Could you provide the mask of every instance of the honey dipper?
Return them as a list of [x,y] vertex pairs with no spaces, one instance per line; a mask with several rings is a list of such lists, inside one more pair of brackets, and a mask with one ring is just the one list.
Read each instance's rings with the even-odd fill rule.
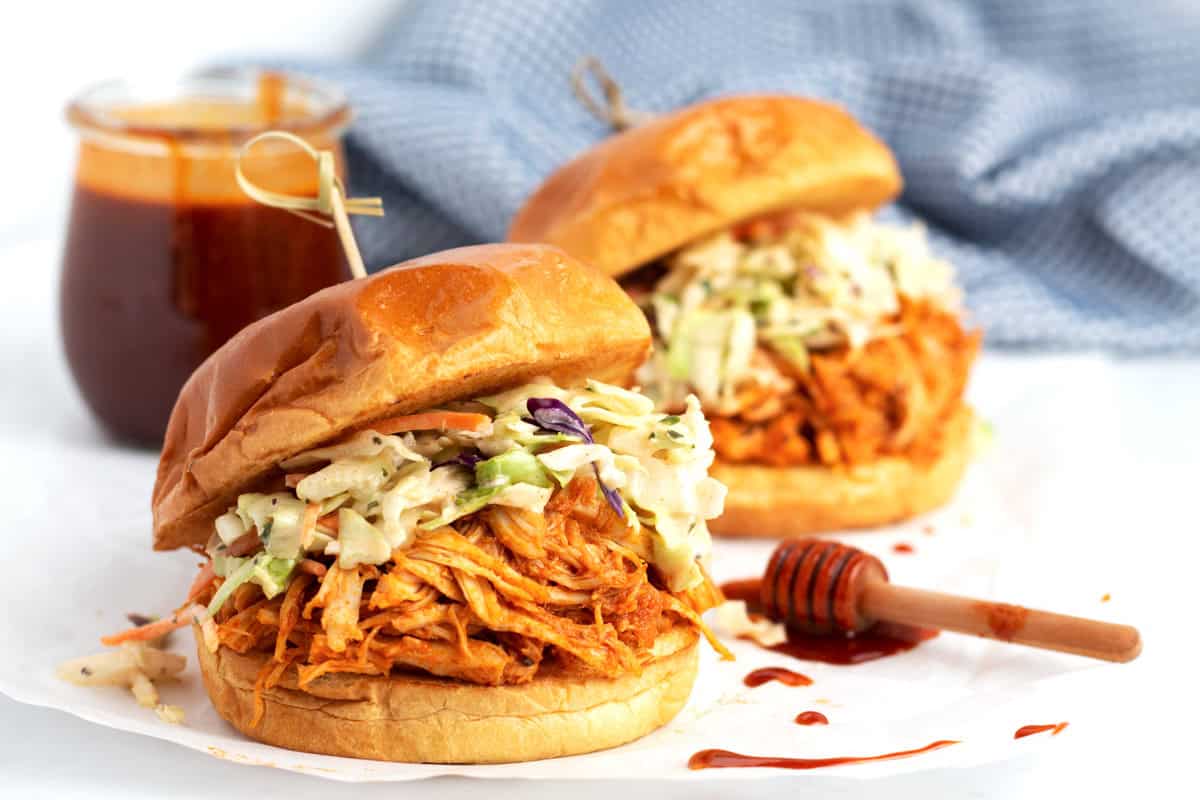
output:
[[805,633],[861,632],[879,620],[941,629],[1116,662],[1127,662],[1137,657],[1142,649],[1140,634],[1136,628],[1012,605],[893,585],[881,561],[865,552],[837,542],[800,537],[781,542],[770,559],[760,587],[760,598],[767,616]]

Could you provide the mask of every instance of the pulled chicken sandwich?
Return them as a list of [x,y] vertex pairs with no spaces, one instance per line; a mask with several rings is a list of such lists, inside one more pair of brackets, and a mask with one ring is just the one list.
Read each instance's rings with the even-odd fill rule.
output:
[[930,252],[923,229],[879,223],[870,212],[899,193],[902,180],[889,149],[843,111],[825,103],[785,96],[730,97],[689,107],[613,137],[558,170],[533,194],[511,224],[511,241],[548,241],[622,279],[653,325],[657,350],[637,375],[647,392],[668,409],[680,407],[689,392],[698,396],[711,420],[717,460],[713,473],[729,486],[728,508],[713,530],[726,534],[775,536],[890,523],[939,506],[952,495],[968,460],[975,420],[962,398],[980,336],[965,327],[953,267]]
[[651,338],[643,315],[614,282],[549,246],[492,245],[438,253],[320,293],[246,329],[205,363],[182,391],[169,428],[154,495],[156,548],[192,547],[206,558],[179,617],[195,619],[202,675],[218,713],[249,736],[284,747],[328,754],[405,761],[476,763],[525,760],[592,751],[633,740],[664,724],[682,708],[695,678],[699,637],[710,634],[699,616],[722,599],[708,576],[708,521],[721,513],[725,488],[706,473],[714,457],[710,431],[696,397],[687,397],[676,415],[658,412],[649,398],[620,386],[644,358]]

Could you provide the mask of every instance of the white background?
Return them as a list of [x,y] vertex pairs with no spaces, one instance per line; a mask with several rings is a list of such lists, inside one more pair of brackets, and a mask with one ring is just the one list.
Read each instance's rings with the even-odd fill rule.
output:
[[[361,0],[354,2],[212,0],[203,3],[35,2],[9,3],[0,30],[0,83],[5,111],[0,131],[0,257],[4,272],[3,292],[27,302],[33,323],[0,319],[0,415],[22,423],[39,404],[55,410],[40,421],[67,434],[90,430],[59,361],[53,316],[58,242],[72,166],[74,141],[61,116],[65,100],[84,84],[117,74],[171,73],[215,58],[251,54],[336,58],[350,56],[370,44],[372,30],[394,12],[395,1]],[[159,741],[104,729],[59,713],[23,706],[0,696],[0,797],[322,796],[493,796],[658,797],[676,792],[695,798],[730,796],[732,784],[658,786],[632,783],[568,784],[442,780],[407,786],[341,786],[294,774],[230,764]],[[1065,733],[1052,751],[984,768],[927,772],[876,783],[849,783],[807,774],[748,784],[733,791],[740,796],[927,797],[1196,796],[1190,773],[1195,757],[1184,752],[1194,738],[1198,690],[1190,662],[1180,661],[1177,668],[1137,690],[1142,713],[1134,730],[1081,750]],[[1121,429],[1096,433],[1123,442],[1124,460],[1112,466],[1130,475],[1126,509],[1138,511],[1124,539],[1097,541],[1097,547],[1151,548],[1163,554],[1163,613],[1179,614],[1181,635],[1187,632],[1188,606],[1195,606],[1192,556],[1200,529],[1195,510],[1200,482],[1200,365],[1196,361],[1121,364],[1117,369],[1113,399],[1121,411]],[[18,532],[6,530],[8,568],[46,569],[48,589],[52,588],[52,565],[21,563]],[[0,436],[12,436],[13,428],[0,424]],[[1062,524],[1070,524],[1070,509],[1063,509]],[[20,642],[3,642],[2,653]]]
[[65,2],[60,0],[5,2],[0,25],[0,120],[0,241],[30,238],[53,230],[64,212],[73,167],[74,139],[62,113],[70,97],[87,85],[117,76],[169,76],[217,60],[241,57],[299,57],[315,60],[345,59],[370,47],[373,34],[403,4],[403,0],[207,0],[195,2],[108,0]]

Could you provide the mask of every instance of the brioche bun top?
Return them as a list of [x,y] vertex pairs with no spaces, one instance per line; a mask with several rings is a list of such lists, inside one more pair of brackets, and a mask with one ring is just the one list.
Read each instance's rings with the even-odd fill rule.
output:
[[828,103],[791,96],[734,96],[696,104],[611,137],[554,172],[515,215],[508,236],[509,241],[550,243],[616,277],[698,239],[747,219],[783,209],[802,209],[834,215],[877,207],[896,197],[903,183],[891,150],[843,110]]
[[486,395],[545,375],[566,386],[588,378],[623,383],[650,352],[650,332],[643,314],[614,281],[550,246],[497,244],[454,249],[405,262],[368,277],[328,288],[247,327],[212,355],[195,372],[180,392],[168,426],[152,498],[155,549],[205,544],[214,520],[239,494],[263,483],[281,460],[384,416],[413,412],[450,401]]

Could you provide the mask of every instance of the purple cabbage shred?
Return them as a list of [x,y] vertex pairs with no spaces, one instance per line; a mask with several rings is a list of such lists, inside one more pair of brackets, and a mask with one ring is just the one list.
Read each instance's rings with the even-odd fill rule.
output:
[[585,443],[594,444],[594,440],[588,427],[577,414],[561,401],[553,398],[529,398],[526,405],[531,418],[525,418],[525,421],[535,425],[544,431],[561,433],[580,437]]
[[482,454],[475,450],[467,450],[461,452],[453,458],[441,462],[435,465],[433,469],[451,465],[458,465],[466,467],[473,470],[480,461],[484,460]]
[[[526,404],[530,417],[523,420],[546,432],[559,433],[576,436],[588,444],[595,444],[594,439],[586,423],[562,401],[552,398],[529,398]],[[609,504],[621,519],[625,519],[624,505],[618,492],[606,486],[600,477],[598,466],[592,465],[600,489]]]
[[597,481],[601,490],[609,504],[622,520],[625,520],[624,505],[621,496],[617,491],[606,486],[600,478],[598,469],[594,463],[593,468],[595,472]]

